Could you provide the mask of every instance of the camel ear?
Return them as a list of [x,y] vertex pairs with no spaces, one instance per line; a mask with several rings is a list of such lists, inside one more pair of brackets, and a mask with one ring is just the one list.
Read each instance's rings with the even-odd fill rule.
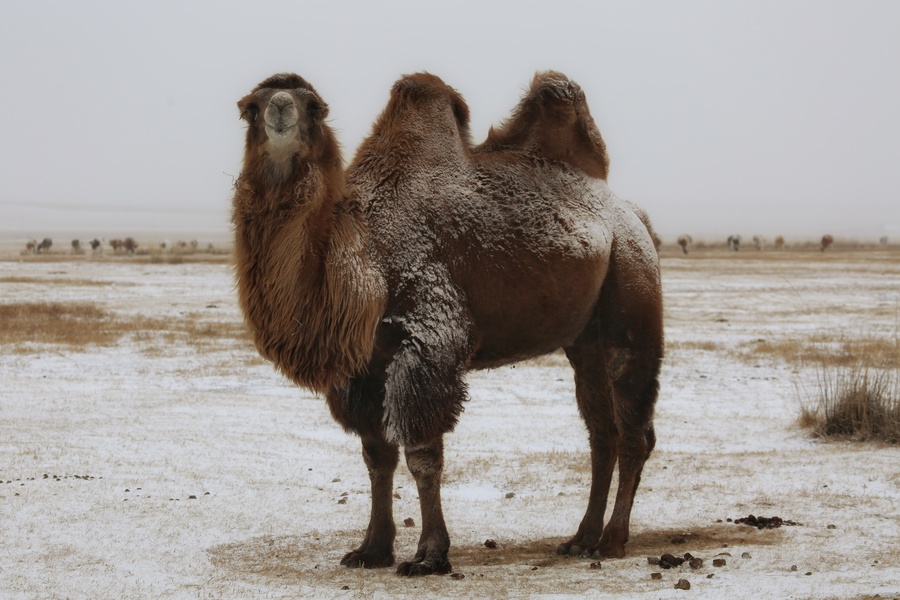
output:
[[241,119],[245,120],[249,123],[253,123],[257,118],[259,114],[259,108],[250,97],[245,97],[237,103]]

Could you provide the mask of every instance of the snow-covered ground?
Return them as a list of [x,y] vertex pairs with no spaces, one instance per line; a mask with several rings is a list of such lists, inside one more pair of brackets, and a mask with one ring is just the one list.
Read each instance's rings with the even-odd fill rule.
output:
[[[658,445],[646,468],[634,511],[628,557],[590,568],[593,561],[555,556],[556,544],[574,533],[585,506],[590,476],[586,434],[575,407],[571,371],[561,356],[470,375],[470,400],[457,431],[446,438],[445,511],[452,539],[450,559],[461,578],[403,579],[388,570],[352,570],[338,566],[342,555],[360,543],[368,516],[368,480],[357,441],[332,422],[323,400],[290,384],[257,356],[247,340],[215,333],[240,322],[230,267],[222,264],[151,264],[124,260],[0,261],[0,303],[47,301],[94,303],[123,317],[141,315],[208,326],[205,340],[160,331],[134,332],[115,345],[78,347],[0,344],[0,598],[268,598],[579,597],[602,598],[900,598],[900,448],[874,444],[824,443],[796,426],[801,398],[816,387],[816,371],[753,350],[762,341],[882,334],[896,340],[900,315],[900,257],[895,250],[852,253],[670,257],[663,260],[668,349],[656,419]],[[397,557],[404,561],[414,553],[420,522],[415,486],[402,465],[396,481]],[[704,559],[703,568],[663,570],[648,564],[647,557],[687,552]],[[727,521],[752,514],[795,521],[800,525],[762,531]],[[674,589],[679,578],[690,581],[690,591]]]

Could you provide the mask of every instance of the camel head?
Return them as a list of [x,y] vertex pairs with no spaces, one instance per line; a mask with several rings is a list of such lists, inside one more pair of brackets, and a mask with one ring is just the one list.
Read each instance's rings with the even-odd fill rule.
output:
[[603,139],[590,113],[584,92],[579,85],[563,74],[555,71],[546,71],[535,74],[529,88],[509,119],[496,128],[492,128],[484,147],[490,150],[521,148],[548,159],[564,162],[594,177],[606,179],[608,174],[609,160]]
[[283,180],[296,172],[296,166],[304,161],[319,160],[339,152],[333,133],[324,121],[328,114],[328,107],[311,85],[300,76],[293,74],[277,74],[261,82],[246,96],[238,102],[240,117],[247,122],[245,153],[245,168],[259,161],[263,162],[270,177]]

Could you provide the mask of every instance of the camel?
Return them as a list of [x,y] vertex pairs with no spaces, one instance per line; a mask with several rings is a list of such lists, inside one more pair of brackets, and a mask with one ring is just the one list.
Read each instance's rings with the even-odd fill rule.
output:
[[52,238],[44,238],[36,247],[36,253],[41,253],[42,251],[47,252],[52,246]]
[[74,238],[71,242],[72,251],[74,254],[78,254],[82,253],[81,244],[80,240]]
[[742,237],[739,235],[732,235],[728,237],[727,242],[729,249],[735,251],[739,251],[742,240]]
[[[294,74],[278,74],[264,80],[237,104],[247,127],[242,172],[235,184],[232,218],[235,229],[235,272],[239,303],[258,351],[295,383],[323,394],[332,415],[347,431],[359,435],[371,485],[371,514],[363,542],[340,561],[348,567],[378,568],[394,565],[393,479],[402,448],[419,493],[423,526],[414,558],[397,566],[403,576],[449,573],[450,537],[442,513],[443,436],[454,429],[467,397],[465,372],[494,367],[563,349],[575,371],[576,401],[587,425],[593,476],[586,513],[575,535],[558,547],[559,554],[624,557],[632,506],[644,464],[656,443],[652,420],[663,350],[661,289],[658,262],[645,215],[613,194],[606,183],[608,157],[579,87],[539,76],[510,117],[478,148],[470,147],[468,106],[457,92],[431,74],[402,77],[392,88],[388,103],[346,170],[335,134],[325,121],[329,108],[309,82]],[[603,527],[612,473],[618,460],[619,483],[612,515]]]
[[685,256],[689,253],[689,248],[692,244],[692,238],[689,234],[685,234],[677,237],[677,243],[681,248]]
[[37,251],[38,244],[37,240],[33,239],[27,242],[25,252],[28,254],[36,253]]
[[777,251],[778,250],[783,250],[785,246],[785,241],[783,236],[781,235],[777,235],[774,240],[774,245]]
[[115,253],[119,253],[124,249],[124,245],[123,240],[117,238],[109,241],[109,245]]
[[101,249],[102,244],[100,240],[96,238],[95,238],[90,241],[90,245],[92,250],[92,252],[97,253],[102,252],[102,247]]
[[829,248],[834,242],[833,236],[829,234],[826,234],[822,236],[820,243],[820,250],[823,252]]
[[761,251],[765,249],[767,243],[765,237],[758,235],[754,235],[752,239],[754,246],[757,250],[757,251]]
[[133,255],[135,252],[139,244],[131,237],[126,237],[121,243],[121,248],[129,255]]

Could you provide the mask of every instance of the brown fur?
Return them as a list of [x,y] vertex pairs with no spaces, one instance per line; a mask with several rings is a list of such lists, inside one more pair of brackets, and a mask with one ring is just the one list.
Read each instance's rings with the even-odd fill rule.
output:
[[[646,214],[611,193],[604,181],[609,160],[579,88],[559,74],[538,78],[511,118],[481,148],[470,148],[467,107],[461,96],[437,77],[422,73],[401,78],[345,175],[338,147],[325,121],[328,108],[308,82],[295,75],[277,75],[262,83],[238,104],[248,128],[243,171],[236,185],[233,215],[236,232],[236,273],[240,303],[259,350],[297,383],[325,393],[332,415],[348,430],[360,435],[372,486],[372,510],[365,540],[341,562],[349,566],[380,567],[393,564],[392,481],[403,445],[407,464],[416,481],[422,512],[422,531],[416,556],[398,568],[404,576],[449,572],[449,537],[441,510],[442,436],[454,428],[466,398],[465,371],[499,365],[564,348],[575,370],[577,402],[590,432],[594,480],[585,517],[575,536],[559,548],[562,553],[622,556],[640,471],[655,442],[652,421],[662,350],[662,310],[658,263]],[[604,530],[604,514],[613,466],[619,461],[619,491],[611,520]]]

